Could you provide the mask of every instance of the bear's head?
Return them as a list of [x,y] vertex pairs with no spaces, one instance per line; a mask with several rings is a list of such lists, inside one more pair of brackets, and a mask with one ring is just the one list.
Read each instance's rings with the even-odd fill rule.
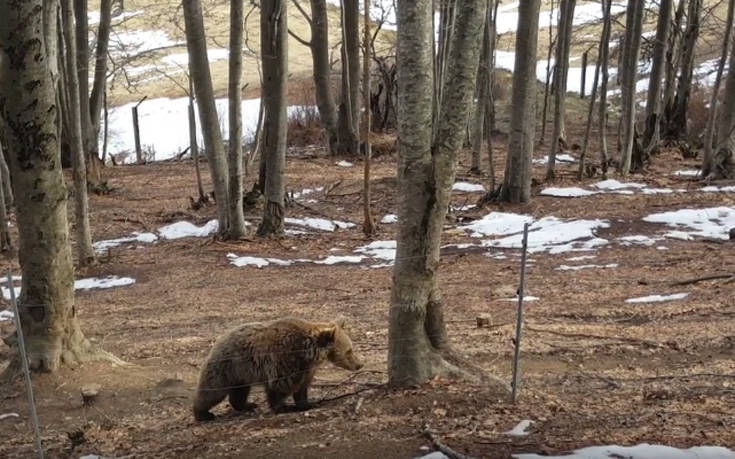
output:
[[363,363],[354,351],[351,339],[345,331],[343,321],[339,321],[329,325],[321,331],[319,338],[320,344],[328,349],[327,356],[328,360],[337,366],[348,370],[355,371],[363,367]]

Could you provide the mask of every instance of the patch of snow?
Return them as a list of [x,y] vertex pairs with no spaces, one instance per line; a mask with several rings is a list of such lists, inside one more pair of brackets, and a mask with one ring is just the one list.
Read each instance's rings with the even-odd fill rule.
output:
[[398,222],[398,216],[394,214],[388,214],[383,217],[380,222],[384,224],[393,224]]
[[396,241],[375,241],[367,245],[359,247],[354,251],[357,253],[361,253],[376,259],[392,263],[395,259],[396,251]]
[[329,256],[322,260],[314,261],[315,264],[330,265],[345,263],[350,264],[354,264],[362,262],[365,257],[363,256]]
[[[528,252],[533,253],[537,252],[562,253],[572,251],[584,251],[608,244],[608,240],[595,237],[596,229],[609,227],[609,223],[605,220],[580,220],[564,221],[555,217],[545,217],[530,225],[528,240]],[[516,234],[497,240],[489,240],[483,241],[483,245],[493,247],[515,249],[522,248],[522,234]]]
[[466,192],[484,192],[485,190],[484,186],[479,184],[475,184],[466,182],[455,182],[452,188],[453,191]]
[[355,227],[354,223],[338,221],[333,221],[321,218],[316,218],[308,217],[301,219],[287,217],[283,220],[287,224],[301,226],[323,231],[332,232],[339,228],[339,229],[343,229]]
[[[556,163],[572,163],[576,162],[576,158],[570,155],[566,154],[558,154],[555,158]],[[536,165],[544,165],[548,164],[549,158],[550,156],[546,155],[541,158],[533,159],[532,163]]]
[[656,249],[662,251],[669,250],[669,248],[665,246],[657,246]]
[[522,420],[512,429],[508,431],[504,432],[504,434],[512,436],[526,436],[529,434],[528,430],[530,426],[535,422],[531,420]]
[[[524,296],[524,302],[532,302],[537,301],[541,298],[534,296]],[[513,301],[517,302],[519,297],[515,296],[517,297],[511,298],[501,299],[501,301]]]
[[576,187],[561,188],[555,187],[551,187],[545,189],[540,192],[540,195],[558,197],[569,198],[589,196],[597,194],[598,192],[591,191]]
[[155,50],[176,45],[176,43],[170,39],[166,32],[159,30],[138,30],[117,32],[113,30],[110,35],[110,53],[118,56],[139,54],[143,52]]
[[123,244],[134,242],[147,243],[157,242],[158,238],[154,233],[145,233],[133,232],[131,236],[108,240],[104,240],[93,243],[93,247],[96,252],[102,252],[108,249],[119,246]]
[[625,300],[626,303],[643,303],[662,302],[685,299],[690,293],[675,293],[677,294],[663,295],[653,295],[642,297],[630,298]]
[[[6,301],[10,301],[11,299],[11,292],[9,288],[5,287],[0,287],[0,291],[2,292],[2,296]],[[21,293],[21,287],[13,287],[13,289],[15,293],[15,297],[18,299]]]
[[654,245],[659,239],[643,235],[632,235],[618,238],[617,241],[620,241],[621,245],[628,246],[635,244],[639,245],[650,246]]
[[633,446],[620,446],[616,445],[588,447],[576,450],[572,454],[555,456],[540,455],[533,453],[514,454],[513,457],[517,459],[608,459],[616,457],[630,459],[658,459],[662,458],[671,459],[735,459],[735,452],[724,447],[708,446],[693,447],[685,450],[662,445],[644,444]]
[[103,278],[86,278],[75,281],[74,286],[76,290],[106,289],[131,285],[135,283],[135,279],[127,277],[109,276]]
[[[14,316],[13,312],[6,310],[2,310],[4,311],[0,311],[0,322],[13,320]],[[3,291],[3,296],[4,298],[5,294]]]
[[340,161],[335,164],[340,167],[344,167],[346,168],[353,167],[354,165],[353,163],[343,160]]
[[418,457],[415,459],[448,459],[450,458],[443,453],[439,451],[435,451],[433,452],[423,456]]
[[643,188],[642,190],[643,194],[653,195],[654,194],[670,194],[674,193],[674,190],[669,188]]
[[594,184],[592,186],[599,189],[611,191],[612,190],[623,190],[629,188],[636,188],[641,189],[647,186],[644,184],[632,182],[621,182],[612,178],[607,180],[601,181]]
[[574,271],[588,269],[610,269],[619,267],[617,263],[610,263],[612,264],[600,265],[593,264],[585,265],[561,265],[554,269],[556,270],[561,271]]
[[324,190],[323,189],[323,187],[318,187],[314,189],[310,189],[308,188],[303,190],[299,192],[295,192],[291,195],[293,199],[297,199],[310,194]]
[[19,418],[19,414],[17,413],[7,413],[3,414],[0,414],[0,421],[5,419],[14,418]]
[[[11,275],[11,278],[12,282],[17,282],[22,280],[22,276],[19,276]],[[0,285],[6,285],[7,283],[7,276],[5,275],[1,277],[0,278]]]
[[714,207],[716,208],[693,209],[682,209],[674,211],[652,214],[642,219],[647,222],[664,224],[677,229],[664,234],[667,237],[688,240],[696,236],[700,237],[727,240],[729,236],[729,229],[735,227],[735,208],[727,207]]
[[724,186],[720,187],[714,186],[708,186],[704,187],[699,191],[706,192],[735,192],[735,185],[731,186]]
[[678,176],[695,177],[700,175],[702,171],[694,169],[690,169],[688,170],[678,170],[673,173],[673,175]]
[[583,256],[578,256],[567,258],[565,259],[568,261],[581,261],[589,259],[594,259],[598,257],[595,255],[581,255]]
[[231,264],[237,267],[254,266],[258,268],[264,267],[272,264],[280,266],[288,266],[294,263],[294,261],[288,260],[283,260],[275,258],[265,258],[249,256],[238,256],[232,253],[226,255]]
[[[162,62],[167,65],[186,68],[189,63],[188,53],[174,53],[165,56],[162,58]],[[207,55],[209,63],[220,60],[225,60],[229,58],[229,50],[224,48],[211,48],[207,50]]]
[[211,220],[201,227],[197,227],[191,223],[184,221],[179,222],[159,228],[158,232],[163,239],[174,240],[189,237],[206,237],[218,231],[219,227],[219,222],[215,219]]
[[477,205],[475,204],[468,204],[470,205],[465,205],[458,207],[451,206],[451,209],[454,211],[465,211],[473,209],[477,207]]
[[460,229],[471,231],[473,237],[494,236],[499,236],[511,234],[523,231],[524,224],[533,222],[533,217],[524,215],[510,213],[496,212],[492,212],[479,220],[477,220],[467,225],[457,227]]

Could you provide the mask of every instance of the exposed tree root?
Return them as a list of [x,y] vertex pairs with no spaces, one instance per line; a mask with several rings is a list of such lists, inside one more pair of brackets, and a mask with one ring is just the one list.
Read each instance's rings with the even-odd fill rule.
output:
[[431,429],[428,423],[425,423],[422,427],[422,433],[427,439],[431,441],[435,449],[441,452],[447,456],[452,459],[472,459],[472,456],[470,456],[460,453],[446,445],[439,440]]

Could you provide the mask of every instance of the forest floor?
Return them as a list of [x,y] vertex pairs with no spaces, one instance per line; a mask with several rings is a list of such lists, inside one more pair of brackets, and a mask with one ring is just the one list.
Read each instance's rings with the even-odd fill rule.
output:
[[[479,242],[455,225],[478,219],[492,211],[568,219],[606,219],[610,226],[597,228],[594,235],[611,243],[580,253],[532,252],[526,292],[540,299],[526,304],[519,401],[515,405],[482,385],[441,379],[410,390],[397,391],[386,388],[387,335],[391,269],[369,263],[325,265],[306,263],[287,266],[235,267],[226,255],[313,259],[349,254],[369,243],[360,232],[362,163],[343,168],[319,149],[288,155],[288,190],[325,187],[286,209],[289,216],[322,217],[357,223],[357,227],[330,232],[313,230],[279,240],[264,240],[254,236],[240,242],[223,242],[207,237],[122,245],[104,252],[97,265],[77,273],[77,278],[113,275],[135,278],[133,286],[77,293],[76,309],[86,336],[131,365],[119,368],[99,363],[34,376],[33,383],[46,457],[77,458],[85,454],[149,458],[246,457],[296,457],[409,458],[426,454],[432,445],[420,433],[427,422],[443,443],[475,457],[504,457],[523,452],[562,452],[589,445],[655,443],[685,448],[698,445],[735,446],[735,282],[730,278],[673,286],[675,282],[712,274],[735,273],[735,241],[711,238],[675,239],[662,236],[668,226],[641,221],[648,214],[674,210],[726,207],[735,211],[735,193],[697,192],[702,184],[672,172],[697,166],[697,160],[683,160],[675,149],[659,154],[647,172],[629,180],[684,191],[667,194],[602,194],[570,199],[537,195],[547,184],[535,187],[530,205],[492,205],[460,211],[447,220],[445,243]],[[304,413],[273,415],[268,410],[261,390],[253,392],[259,407],[254,413],[235,415],[225,403],[215,409],[216,422],[195,423],[190,409],[199,369],[214,340],[234,325],[284,316],[323,320],[346,317],[355,346],[367,365],[354,375],[327,364],[318,374],[310,396],[316,401],[345,395]],[[449,250],[442,257],[440,276],[449,334],[455,347],[484,369],[505,380],[510,379],[519,266],[519,249],[476,248]],[[104,173],[114,190],[110,195],[89,197],[94,241],[117,238],[184,220],[200,226],[216,216],[212,205],[194,212],[187,198],[196,194],[192,161],[106,168]],[[0,413],[18,413],[0,420],[0,457],[33,457],[33,439],[23,383],[20,379],[0,387]],[[375,217],[397,213],[395,154],[376,158],[373,173]],[[573,167],[561,165],[555,186],[589,186],[601,177],[576,181]],[[631,297],[687,292],[683,300],[650,303],[625,303]],[[92,382],[102,386],[96,402],[84,406],[79,388]],[[469,175],[469,155],[463,155],[457,181],[483,183],[487,178]],[[614,243],[631,234],[660,238],[651,245]],[[482,193],[454,193],[453,205],[474,204]],[[523,420],[534,420],[527,436],[503,434]],[[377,240],[395,240],[396,224],[381,224]],[[563,264],[613,265],[604,269],[557,270]],[[503,171],[504,140],[499,138],[496,171]],[[11,350],[0,342],[0,367],[11,357]],[[490,325],[478,329],[476,317],[487,314]],[[11,333],[11,321],[0,322],[0,334]],[[254,227],[260,214],[257,209],[247,215]],[[536,178],[543,177],[543,166],[535,166]],[[590,261],[568,260],[580,256],[595,257]]]

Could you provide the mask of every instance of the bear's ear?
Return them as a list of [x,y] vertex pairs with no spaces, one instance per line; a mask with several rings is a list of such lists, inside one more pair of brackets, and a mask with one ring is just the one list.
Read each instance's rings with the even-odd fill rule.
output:
[[317,339],[317,345],[320,347],[329,347],[334,343],[335,337],[336,328],[332,327],[327,328],[323,329],[319,332]]

